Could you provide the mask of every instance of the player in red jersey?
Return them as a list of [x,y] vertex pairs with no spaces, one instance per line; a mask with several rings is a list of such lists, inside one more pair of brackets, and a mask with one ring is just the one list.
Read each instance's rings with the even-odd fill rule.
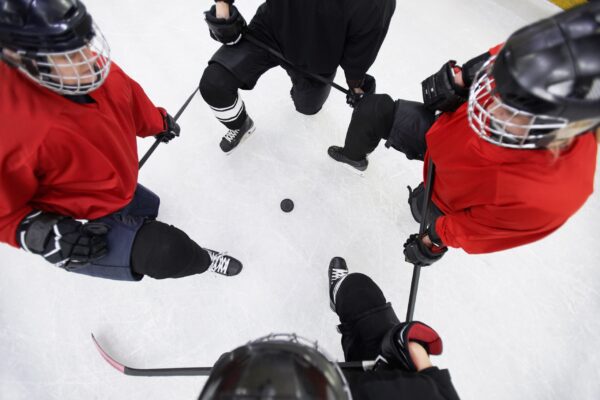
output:
[[179,134],[179,127],[164,109],[155,107],[138,84],[126,75],[110,58],[109,47],[83,4],[77,0],[0,0],[0,119],[2,123],[0,134],[0,241],[42,256],[51,263],[69,271],[111,279],[136,281],[147,275],[158,279],[182,277],[210,270],[225,275],[236,275],[243,267],[235,258],[199,246],[179,229],[155,220],[160,203],[158,196],[137,183],[138,169],[136,137],[156,136],[166,143]]
[[[600,4],[591,2],[528,26],[514,33],[503,46],[499,46],[459,67],[450,61],[437,73],[423,82],[425,104],[397,99],[396,103],[387,95],[368,95],[354,112],[343,147],[333,146],[327,151],[332,158],[362,173],[368,166],[367,155],[375,149],[381,139],[386,139],[386,146],[402,151],[409,159],[432,160],[436,168],[432,196],[433,204],[427,217],[428,231],[421,237],[412,234],[405,246],[407,261],[428,265],[441,258],[448,246],[462,248],[469,253],[486,253],[510,248],[539,240],[558,228],[581,207],[592,193],[599,134],[593,134],[600,122]],[[424,191],[422,184],[410,194],[409,202],[414,218],[420,222]]]

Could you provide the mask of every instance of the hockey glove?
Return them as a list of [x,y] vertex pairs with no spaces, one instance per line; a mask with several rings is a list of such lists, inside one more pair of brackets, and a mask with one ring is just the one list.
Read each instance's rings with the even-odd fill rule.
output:
[[423,346],[429,355],[441,355],[443,348],[442,340],[435,330],[423,323],[417,321],[400,323],[388,331],[384,337],[381,344],[381,356],[387,364],[393,367],[415,372],[417,370],[410,354],[408,346],[409,341],[415,342]]
[[374,77],[367,74],[364,79],[360,87],[364,93],[355,93],[354,88],[350,85],[349,93],[347,94],[346,99],[347,104],[351,106],[349,107],[355,108],[362,99],[366,96],[371,94],[375,94],[376,90],[376,81]]
[[488,51],[470,60],[466,63],[462,65],[462,76],[465,88],[469,90],[474,80],[474,79],[485,63],[491,58],[491,54]]
[[432,248],[428,248],[423,242],[419,234],[412,234],[404,244],[404,250],[405,260],[413,265],[422,267],[431,265],[442,258],[442,257],[447,251],[447,247],[439,247],[434,245]]
[[94,222],[84,224],[69,217],[38,211],[33,211],[19,224],[17,240],[22,248],[29,252],[43,256],[48,262],[67,270],[71,270],[102,258],[108,251],[106,236],[110,228],[105,224]]
[[424,104],[427,108],[433,111],[453,112],[468,99],[469,90],[456,84],[454,76],[454,68],[460,69],[456,66],[456,61],[451,60],[442,66],[440,70],[422,82],[422,89]]
[[159,109],[163,116],[164,126],[165,131],[155,136],[155,138],[159,140],[164,143],[167,143],[176,137],[179,137],[180,133],[180,128],[172,116],[167,113],[164,109]]
[[217,41],[227,45],[233,45],[239,42],[247,25],[245,20],[236,7],[231,5],[230,8],[230,17],[227,19],[216,17],[216,7],[212,6],[210,10],[205,12],[205,19],[208,25],[211,37]]

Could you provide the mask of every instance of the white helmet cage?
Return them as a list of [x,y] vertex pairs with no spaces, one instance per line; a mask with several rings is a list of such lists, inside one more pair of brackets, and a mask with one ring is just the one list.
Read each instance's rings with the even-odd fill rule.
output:
[[489,142],[503,147],[519,149],[532,149],[545,148],[551,143],[570,139],[591,129],[600,124],[600,118],[575,121],[570,121],[564,118],[545,115],[534,114],[517,109],[503,102],[500,94],[495,91],[495,81],[491,73],[496,57],[492,56],[483,66],[477,74],[471,87],[468,104],[468,115],[470,126],[480,137]]
[[19,70],[38,84],[62,95],[82,95],[94,91],[102,85],[109,74],[111,62],[110,53],[110,48],[104,36],[98,27],[94,22],[93,27],[95,33],[93,39],[84,46],[69,51],[57,52],[17,52],[20,59],[18,66]]

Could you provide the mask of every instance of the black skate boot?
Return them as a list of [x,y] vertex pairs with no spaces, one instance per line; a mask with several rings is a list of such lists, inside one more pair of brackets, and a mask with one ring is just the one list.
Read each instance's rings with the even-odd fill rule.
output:
[[209,253],[211,261],[208,271],[227,276],[232,276],[236,275],[240,273],[243,267],[240,261],[224,253],[220,253],[216,251],[208,249],[203,249]]
[[220,143],[220,147],[225,154],[230,154],[232,150],[236,148],[241,142],[245,138],[252,134],[255,130],[255,126],[252,119],[248,116],[247,116],[242,126],[238,129],[230,129],[225,135],[222,139]]
[[349,169],[353,172],[359,175],[363,176],[368,166],[368,161],[366,158],[362,160],[358,161],[351,160],[343,154],[343,148],[338,146],[332,146],[328,148],[328,155],[336,161],[342,163]]
[[330,306],[333,311],[336,312],[335,305],[335,298],[340,286],[342,282],[349,273],[346,263],[344,259],[340,257],[335,257],[331,260],[328,271],[329,287]]

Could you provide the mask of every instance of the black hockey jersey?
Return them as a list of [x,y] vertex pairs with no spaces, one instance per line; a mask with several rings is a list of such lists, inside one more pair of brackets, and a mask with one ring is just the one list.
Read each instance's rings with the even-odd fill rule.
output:
[[314,73],[331,74],[340,66],[344,69],[347,80],[351,87],[356,87],[363,79],[366,73],[375,60],[386,35],[396,4],[396,0],[267,0],[257,11],[249,26],[251,32],[257,37],[278,50],[293,64]]
[[343,371],[350,386],[351,392],[354,400],[411,400],[415,399],[424,400],[460,400],[452,384],[448,370],[441,370],[436,367],[431,367],[415,373],[398,370],[358,371]]

